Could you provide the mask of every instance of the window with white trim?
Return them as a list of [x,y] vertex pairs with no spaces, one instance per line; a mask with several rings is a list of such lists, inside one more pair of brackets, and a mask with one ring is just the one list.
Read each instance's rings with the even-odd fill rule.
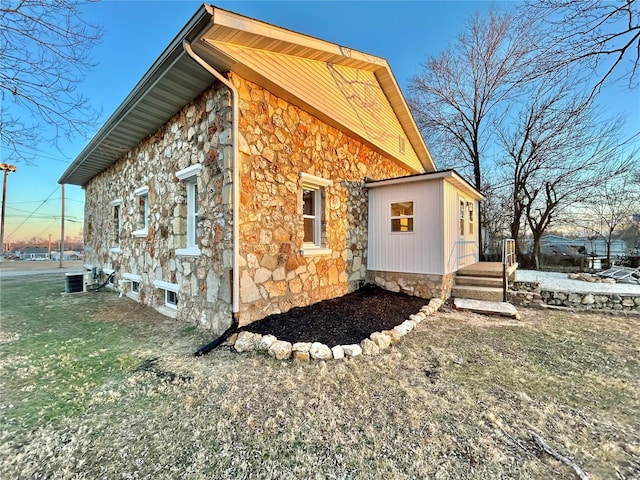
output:
[[165,306],[177,309],[178,305],[178,299],[177,292],[176,292],[169,290],[165,290]]
[[121,206],[122,201],[119,199],[110,202],[109,204],[112,208],[112,226],[111,224],[112,232],[112,246],[117,247],[120,245],[120,239],[122,223]]
[[122,275],[123,290],[126,291],[126,295],[130,298],[137,300],[140,292],[142,281],[142,277],[136,274],[125,272],[123,272]]
[[148,194],[149,190],[148,185],[137,189],[133,192],[136,198],[135,207],[136,229],[133,233],[134,236],[139,237],[146,237],[148,232],[149,220],[149,201]]
[[186,240],[183,248],[176,249],[176,254],[186,256],[196,256],[200,255],[198,243],[198,226],[199,204],[198,177],[202,169],[202,164],[196,164],[176,172],[176,176],[182,183],[186,184],[186,204],[187,208],[186,217]]
[[471,236],[474,232],[474,203],[472,202],[467,202],[467,208],[469,213],[468,224],[469,224],[468,231]]
[[390,204],[390,208],[391,232],[396,233],[410,233],[414,231],[414,201],[404,201],[402,202],[395,202]]
[[465,202],[462,200],[460,200],[459,205],[459,230],[460,236],[464,236],[465,228],[464,229],[465,223]]
[[325,217],[326,187],[333,183],[329,180],[302,172],[300,175],[302,182],[302,202],[303,238],[303,247],[301,251],[301,255],[319,255],[330,254],[331,250],[326,247],[326,221]]
[[155,280],[153,284],[160,292],[162,296],[160,301],[163,301],[163,307],[166,307],[172,310],[177,310],[178,306],[178,296],[179,288],[178,284],[171,283],[159,280]]

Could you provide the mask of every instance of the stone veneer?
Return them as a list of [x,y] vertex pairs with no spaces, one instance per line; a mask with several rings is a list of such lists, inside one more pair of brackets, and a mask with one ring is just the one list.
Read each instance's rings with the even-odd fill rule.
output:
[[[239,321],[241,326],[271,314],[343,295],[361,286],[366,281],[368,196],[363,180],[399,177],[413,173],[373,149],[234,73],[230,76],[239,93],[240,226],[239,251],[240,304]],[[140,276],[138,301],[221,334],[232,322],[231,281],[233,267],[231,140],[231,100],[227,87],[213,86],[171,118],[163,127],[86,184],[85,225],[86,262],[96,267],[114,270],[121,289],[131,297],[131,282],[123,281],[123,273]],[[303,256],[302,172],[331,181],[324,191],[324,246],[332,252],[323,255]],[[186,184],[176,179],[176,172],[198,163],[203,166],[197,181],[199,196],[198,241],[200,256],[178,256],[175,250],[186,247]],[[445,287],[438,291],[438,279],[429,277],[426,289],[409,280],[402,290],[417,296],[446,298],[452,278],[445,278]],[[144,236],[139,233],[140,199],[134,192],[141,187],[148,187],[149,212],[148,229]],[[156,280],[178,286],[178,309],[164,308],[164,291],[154,286]],[[113,204],[120,200],[121,228],[117,239]]]
[[443,275],[435,275],[380,271],[370,270],[367,274],[367,281],[394,292],[401,292],[421,298],[438,298],[445,301],[450,295],[455,273]]
[[[364,144],[262,88],[233,74],[232,80],[239,92],[240,103],[239,146],[241,164],[240,247],[240,326],[269,315],[342,295],[356,289],[366,279],[368,197],[363,178],[380,179],[403,176],[411,173]],[[302,191],[301,172],[332,181],[325,189],[324,212],[325,247],[332,251],[328,255],[304,256],[300,252],[303,243]]]
[[509,301],[514,304],[524,306],[540,306],[544,305],[568,308],[573,310],[584,311],[594,310],[599,311],[619,311],[633,313],[640,313],[640,295],[607,293],[579,292],[573,292],[542,290],[538,282],[514,282],[509,292]]
[[[87,263],[99,268],[114,269],[122,289],[130,295],[131,283],[121,281],[124,273],[141,276],[138,301],[174,315],[180,320],[192,322],[216,332],[224,331],[232,322],[230,278],[232,263],[232,249],[230,200],[231,106],[228,88],[213,87],[186,106],[154,134],[148,137],[105,171],[87,183],[85,199],[85,258]],[[199,192],[198,242],[201,254],[197,256],[176,256],[176,249],[186,247],[186,184],[176,178],[176,171],[201,163],[202,169],[197,181]],[[133,191],[144,186],[148,187],[149,218],[147,234],[133,232],[140,229],[139,197]],[[154,279],[178,285],[178,310],[164,308],[164,291],[153,286]],[[120,199],[121,227],[117,240],[114,207],[109,203]]]

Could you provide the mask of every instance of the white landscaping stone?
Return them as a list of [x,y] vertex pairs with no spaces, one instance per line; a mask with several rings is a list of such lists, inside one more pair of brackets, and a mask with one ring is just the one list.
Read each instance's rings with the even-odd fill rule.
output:
[[406,325],[405,326],[404,323],[394,327],[393,330],[397,332],[400,336],[406,336],[409,331]]
[[241,352],[255,351],[259,342],[262,337],[260,334],[253,333],[251,332],[243,331],[238,334],[234,347],[236,351]]
[[277,339],[270,347],[268,352],[270,356],[274,357],[279,360],[283,360],[288,359],[291,357],[292,350],[292,346],[290,342],[282,341]]
[[345,357],[345,353],[343,347],[339,345],[337,345],[331,348],[331,349],[333,356],[333,358],[337,360],[342,359]]
[[406,320],[401,324],[406,326],[408,332],[412,331],[415,327],[415,322],[411,320]]
[[293,351],[304,352],[309,352],[310,348],[312,344],[311,342],[297,342],[293,344],[292,349]]
[[389,347],[391,343],[391,338],[385,334],[380,332],[375,332],[370,335],[371,342],[372,341],[381,349],[385,349]]
[[439,298],[432,298],[429,303],[429,306],[433,308],[434,310],[435,311],[439,309],[442,305],[443,301]]
[[309,350],[310,355],[312,359],[319,360],[329,360],[333,358],[332,350],[326,345],[318,342],[314,342],[311,346]]
[[275,336],[271,335],[264,335],[259,341],[257,346],[257,350],[265,352],[268,351],[271,346],[277,339]]
[[361,346],[363,355],[377,355],[380,351],[380,349],[376,343],[369,339],[365,339],[361,341],[360,346]]
[[342,348],[346,356],[350,357],[354,357],[358,356],[362,354],[362,349],[360,345],[354,344],[350,344],[352,345],[342,345]]

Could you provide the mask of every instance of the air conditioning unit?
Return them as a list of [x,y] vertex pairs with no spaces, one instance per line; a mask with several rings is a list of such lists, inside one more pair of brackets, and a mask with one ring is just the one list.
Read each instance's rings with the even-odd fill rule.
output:
[[79,293],[86,292],[86,285],[91,283],[91,272],[69,272],[65,274],[65,293]]

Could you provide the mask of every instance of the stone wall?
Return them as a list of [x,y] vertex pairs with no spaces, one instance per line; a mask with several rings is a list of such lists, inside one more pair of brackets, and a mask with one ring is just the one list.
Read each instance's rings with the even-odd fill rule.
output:
[[640,295],[619,294],[609,293],[570,292],[542,290],[538,282],[514,282],[509,292],[509,301],[514,304],[524,306],[534,306],[543,304],[553,306],[569,308],[573,310],[599,310],[620,311],[640,313]]
[[[233,74],[232,80],[239,91],[240,104],[239,145],[241,165],[240,248],[240,325],[246,324],[272,314],[342,295],[357,288],[366,278],[368,198],[363,178],[380,179],[402,176],[411,173],[368,147],[264,89]],[[301,171],[333,182],[325,188],[325,246],[332,251],[328,255],[305,256],[300,253],[303,242],[302,193]]]
[[371,270],[367,272],[367,281],[374,284],[391,291],[404,293],[422,298],[437,298],[444,301],[450,296],[452,286],[455,273],[447,274],[443,276],[439,275],[418,274],[394,272],[378,271]]
[[[230,278],[232,259],[231,215],[229,201],[231,138],[231,105],[228,89],[214,87],[186,106],[155,133],[86,185],[85,223],[86,241],[86,262],[97,267],[114,269],[119,280],[125,272],[140,275],[142,280],[138,300],[146,305],[163,308],[165,292],[153,286],[154,279],[179,285],[177,318],[220,332],[230,325],[232,316]],[[186,247],[186,185],[175,177],[176,171],[201,163],[202,170],[197,182],[199,193],[198,242],[201,256],[176,256],[176,249]],[[143,186],[148,186],[149,222],[146,236],[133,235],[139,228],[139,198],[133,192]],[[121,230],[117,240],[113,205],[109,202],[121,200]],[[121,282],[122,289],[129,293],[131,283]]]

